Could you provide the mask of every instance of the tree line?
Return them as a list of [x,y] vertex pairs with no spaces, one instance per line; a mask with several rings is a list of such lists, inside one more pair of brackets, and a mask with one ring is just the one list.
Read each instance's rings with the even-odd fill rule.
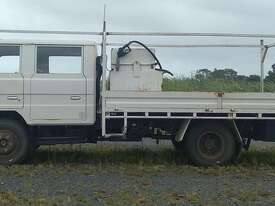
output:
[[[252,74],[254,75],[239,75],[238,72],[233,69],[226,68],[224,69],[217,69],[215,68],[214,70],[204,69],[197,70],[195,74],[194,74],[192,78],[199,81],[208,80],[217,80],[222,79],[220,80],[248,81],[260,81],[260,76],[258,75]],[[273,65],[272,68],[265,77],[265,81],[272,82],[274,82],[275,84],[275,65]]]

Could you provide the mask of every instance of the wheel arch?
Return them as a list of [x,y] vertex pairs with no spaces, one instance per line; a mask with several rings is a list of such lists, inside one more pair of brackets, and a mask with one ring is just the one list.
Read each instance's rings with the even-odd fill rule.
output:
[[15,111],[0,111],[0,119],[8,119],[12,120],[17,121],[22,124],[22,125],[27,126],[27,122],[25,120],[22,116],[22,115]]
[[238,127],[234,120],[224,120],[206,119],[189,119],[187,120],[183,120],[180,124],[179,128],[176,135],[175,140],[178,142],[180,142],[184,140],[191,127],[198,124],[211,123],[215,124],[216,123],[221,123],[231,131],[235,140],[236,144],[237,153],[238,155],[243,147],[243,137],[242,137]]

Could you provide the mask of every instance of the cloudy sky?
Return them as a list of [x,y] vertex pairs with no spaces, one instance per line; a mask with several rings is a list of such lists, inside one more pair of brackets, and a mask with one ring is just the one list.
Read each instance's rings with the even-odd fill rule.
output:
[[[45,0],[41,1],[35,0],[0,0],[0,29],[20,29],[43,30],[70,30],[93,31],[100,31],[102,27],[103,9],[104,2],[107,6],[107,22],[109,31],[145,31],[186,32],[222,32],[245,33],[258,33],[275,34],[275,29],[273,20],[275,20],[275,0],[207,0],[122,0]],[[164,67],[178,74],[189,75],[197,69],[207,68],[211,69],[216,68],[232,68],[243,74],[259,74],[259,49],[243,49],[229,48],[222,49],[218,48],[199,48],[188,49],[156,49],[157,53]],[[122,41],[126,43],[128,40],[135,39],[143,41],[146,43],[178,43],[182,44],[233,43],[244,43],[259,44],[260,39],[232,39],[187,37],[183,38],[153,38],[135,37],[124,38],[111,38],[109,41],[117,42]],[[33,38],[44,39],[48,38],[65,39],[76,39],[81,38],[99,40],[93,37],[83,36],[65,36],[51,35],[52,36],[38,35],[33,36],[27,35],[20,35],[0,34],[0,38]],[[267,58],[266,67],[266,71],[271,68],[272,63],[275,63],[275,52],[271,50]],[[273,39],[266,39],[266,43],[271,43]]]

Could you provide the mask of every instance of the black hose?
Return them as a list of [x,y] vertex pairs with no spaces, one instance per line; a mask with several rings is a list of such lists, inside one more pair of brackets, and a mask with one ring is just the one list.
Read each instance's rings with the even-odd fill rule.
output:
[[161,71],[161,72],[170,74],[171,76],[175,76],[170,71],[166,70],[163,69],[161,64],[160,62],[154,53],[144,44],[138,41],[130,41],[130,42],[123,46],[124,47],[119,48],[118,52],[117,53],[118,58],[124,57],[125,56],[131,52],[131,50],[130,45],[134,43],[141,45],[143,47],[150,53],[157,63],[157,64],[159,67],[160,68],[155,70],[160,71]]

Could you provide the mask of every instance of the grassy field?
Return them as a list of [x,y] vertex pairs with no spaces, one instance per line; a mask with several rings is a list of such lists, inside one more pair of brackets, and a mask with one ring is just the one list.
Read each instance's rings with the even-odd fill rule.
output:
[[[152,150],[149,145],[148,148],[136,147],[130,148],[126,146],[113,144],[112,145],[106,144],[101,145],[81,145],[59,146],[44,146],[38,151],[33,159],[29,162],[31,165],[48,164],[56,165],[57,164],[66,164],[70,165],[75,163],[79,165],[83,164],[87,164],[95,166],[110,166],[114,167],[124,165],[135,165],[148,166],[157,165],[174,166],[190,164],[184,155],[174,150],[171,146],[162,145],[158,146],[154,145]],[[238,161],[234,164],[229,166],[247,167],[251,168],[264,166],[273,167],[275,168],[275,147],[269,146],[267,142],[264,147],[252,147],[248,152],[244,151]],[[157,149],[153,148],[157,147]]]
[[[170,147],[158,147],[157,149],[127,148],[123,146],[97,145],[84,146],[77,145],[75,146],[59,146],[43,147],[39,149],[32,161],[27,164],[8,167],[0,167],[0,188],[5,185],[5,178],[10,177],[24,183],[24,191],[16,189],[12,190],[0,190],[0,206],[33,205],[33,206],[86,205],[95,205],[90,202],[92,197],[101,205],[160,205],[155,201],[159,201],[166,205],[195,205],[216,206],[225,204],[225,200],[235,203],[231,205],[253,205],[263,200],[268,200],[270,204],[275,204],[275,193],[260,186],[257,179],[264,177],[268,179],[274,179],[275,175],[275,147],[254,147],[248,152],[243,152],[239,160],[231,165],[219,167],[202,168],[190,165],[184,155],[176,152]],[[90,195],[85,195],[81,192],[72,194],[64,188],[64,191],[53,195],[42,194],[35,192],[31,196],[27,191],[32,191],[37,183],[35,178],[42,178],[45,176],[50,183],[50,190],[54,191],[57,184],[64,184],[57,179],[65,177],[73,174],[77,181],[77,176],[94,177],[105,175],[109,177],[113,175],[125,178],[124,186],[110,189],[103,183],[93,183],[90,187],[94,188]],[[184,190],[161,186],[157,192],[155,191],[156,183],[152,183],[152,178],[161,178],[161,181],[173,181],[168,178],[174,177],[191,177],[190,182],[202,179],[202,183],[206,180],[210,180],[209,187],[214,184],[211,179],[218,181],[225,180],[221,187],[222,195],[216,191],[212,195],[205,197],[200,192],[200,186],[196,186],[197,182],[191,187],[197,187],[199,188],[190,190],[178,182]],[[71,180],[71,184],[66,187],[74,187],[73,191],[78,191],[77,187],[84,187],[83,183],[78,183]],[[244,187],[247,181],[255,181],[252,186]],[[239,185],[237,189],[231,179],[236,179]],[[40,187],[46,187],[47,183],[42,181],[44,185]],[[105,182],[111,181],[106,179]],[[223,178],[218,180],[215,178]]]
[[[164,79],[163,86],[163,90],[166,91],[183,91],[190,92],[194,91],[209,92],[216,92],[220,91],[227,92],[259,92],[260,90],[260,82],[256,81],[234,80],[224,80],[220,79],[212,80],[204,80],[200,81],[193,79],[181,77],[175,77],[177,78],[169,79]],[[275,83],[269,82],[265,82],[265,92],[274,92],[275,90]]]

